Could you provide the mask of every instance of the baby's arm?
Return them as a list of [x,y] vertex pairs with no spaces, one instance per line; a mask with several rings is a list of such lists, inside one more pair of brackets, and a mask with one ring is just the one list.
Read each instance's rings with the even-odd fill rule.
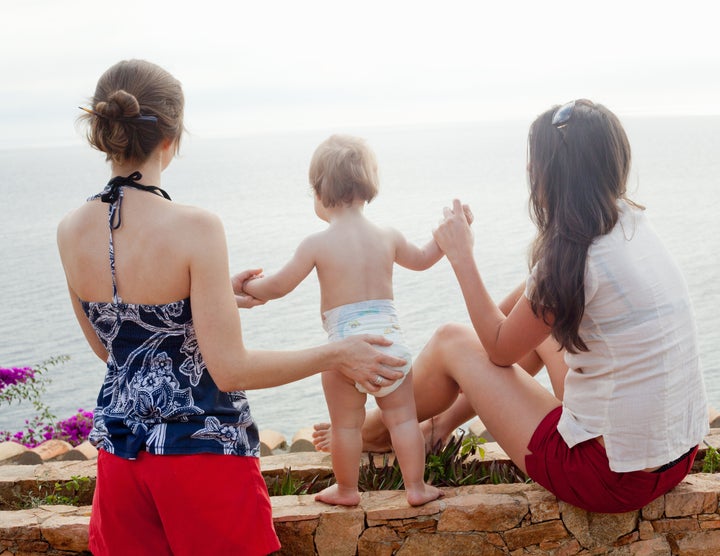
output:
[[[444,254],[435,240],[431,239],[424,247],[420,248],[407,241],[401,233],[394,230],[391,231],[395,234],[396,250],[396,255],[395,262],[400,265],[411,270],[416,270],[420,271],[429,268],[441,259]],[[462,206],[468,225],[472,224],[474,217],[468,205]]]
[[260,275],[256,277],[252,277],[244,282],[242,288],[244,292],[259,300],[265,301],[282,297],[294,290],[308,275],[315,266],[314,244],[313,235],[302,242],[291,259],[284,267],[274,274],[268,276]]
[[407,240],[401,233],[395,230],[390,230],[394,237],[395,247],[395,262],[400,265],[411,270],[415,270],[420,271],[429,268],[442,258],[444,254],[433,238],[425,246],[421,247],[415,245]]

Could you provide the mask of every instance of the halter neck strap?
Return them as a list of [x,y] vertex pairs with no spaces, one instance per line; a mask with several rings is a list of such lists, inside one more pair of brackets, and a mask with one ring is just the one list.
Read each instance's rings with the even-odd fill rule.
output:
[[142,174],[137,171],[126,177],[118,176],[111,179],[108,183],[100,198],[103,202],[110,203],[114,203],[119,197],[119,189],[124,186],[154,193],[171,201],[169,194],[161,188],[156,186],[148,186],[137,183],[138,180],[142,179]]
[[121,224],[122,187],[128,187],[149,192],[165,198],[170,201],[172,199],[167,192],[161,188],[156,186],[148,186],[137,183],[138,180],[142,179],[142,174],[136,171],[126,177],[122,176],[117,176],[111,179],[105,188],[99,195],[102,202],[110,204],[114,206],[110,209],[110,225],[112,229],[118,229]]
[[112,178],[102,192],[91,197],[88,200],[100,199],[101,201],[110,205],[108,208],[108,222],[110,230],[109,245],[109,254],[113,291],[113,303],[120,303],[122,301],[118,293],[115,269],[115,258],[113,236],[113,230],[118,229],[121,225],[121,209],[123,197],[123,188],[127,187],[149,192],[165,198],[171,200],[169,194],[161,188],[156,186],[148,186],[137,183],[138,180],[142,179],[142,174],[137,171],[126,177],[120,176]]

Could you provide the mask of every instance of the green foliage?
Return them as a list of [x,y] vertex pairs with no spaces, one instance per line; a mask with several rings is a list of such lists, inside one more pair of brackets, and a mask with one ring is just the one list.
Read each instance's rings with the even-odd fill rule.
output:
[[484,453],[482,445],[486,440],[476,437],[470,437],[466,438],[463,430],[459,436],[451,438],[445,446],[438,446],[427,455],[426,461],[425,480],[433,485],[453,487],[470,485],[527,482],[525,476],[512,464],[492,461],[492,462],[483,461]]
[[79,505],[82,495],[88,495],[92,488],[91,480],[87,477],[77,476],[72,476],[70,481],[64,482],[56,482],[53,491],[43,499],[43,504],[54,505]]
[[270,496],[297,495],[316,493],[333,483],[334,479],[319,480],[319,475],[314,476],[311,480],[306,480],[292,475],[291,468],[287,467],[282,475],[264,477],[268,490]]
[[717,450],[717,449],[705,442],[707,447],[704,458],[703,462],[702,473],[716,473],[720,468],[720,455]]
[[[435,486],[448,486],[453,487],[471,485],[528,482],[527,478],[515,465],[502,462],[483,461],[484,453],[482,446],[484,439],[475,437],[466,438],[464,431],[457,437],[451,438],[445,446],[438,444],[426,455],[425,480]],[[397,459],[391,460],[387,454],[383,455],[382,465],[376,466],[373,455],[369,453],[369,462],[360,467],[359,487],[360,491],[385,490],[397,490],[403,488],[402,474]]]
[[46,387],[50,380],[45,374],[50,367],[63,363],[69,360],[69,356],[65,355],[55,357],[51,358],[39,364],[32,367],[33,374],[25,380],[10,385],[0,391],[0,405],[5,404],[9,405],[15,402],[19,403],[25,401],[30,403],[35,409],[38,415],[46,419],[50,419],[54,417],[50,412],[48,406],[43,402],[42,397]]
[[69,481],[61,482],[56,482],[50,492],[45,494],[50,488],[39,484],[37,492],[23,496],[21,502],[16,509],[25,509],[37,507],[43,505],[72,505],[76,506],[91,503],[94,487],[94,483],[89,477],[79,476],[72,476]]
[[402,489],[404,485],[399,464],[396,457],[391,463],[389,454],[383,454],[382,463],[378,468],[375,463],[375,458],[372,453],[368,453],[368,463],[360,465],[358,487],[361,492],[375,491],[380,490],[397,490]]
[[33,447],[53,437],[56,417],[50,410],[49,406],[44,402],[43,397],[47,385],[51,380],[45,375],[50,367],[64,363],[69,360],[69,356],[61,355],[47,360],[32,367],[31,373],[20,380],[6,386],[0,390],[0,405],[16,403],[29,403],[34,409],[35,415],[29,419],[26,419],[24,428],[14,433],[7,431],[0,431],[0,440],[13,440],[29,447]]

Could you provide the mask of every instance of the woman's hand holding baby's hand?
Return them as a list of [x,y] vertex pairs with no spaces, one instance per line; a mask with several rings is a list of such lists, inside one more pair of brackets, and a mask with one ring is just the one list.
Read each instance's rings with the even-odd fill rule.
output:
[[472,230],[470,224],[474,221],[474,217],[468,205],[462,205],[458,199],[454,199],[452,209],[445,207],[443,210],[443,218],[436,229],[433,232],[434,239],[452,264],[460,258],[464,256],[472,256],[472,252],[474,241]]
[[259,305],[263,305],[265,301],[256,298],[244,291],[245,284],[249,281],[262,276],[262,269],[251,269],[240,272],[231,277],[232,286],[238,308],[251,308]]

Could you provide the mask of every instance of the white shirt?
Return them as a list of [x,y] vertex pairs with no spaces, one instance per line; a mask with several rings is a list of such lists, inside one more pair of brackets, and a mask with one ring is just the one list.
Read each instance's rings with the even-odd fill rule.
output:
[[[699,360],[694,317],[686,284],[676,264],[664,247],[642,211],[620,201],[620,218],[611,233],[595,238],[588,251],[585,278],[585,310],[578,332],[590,351],[564,355],[569,369],[565,382],[563,410],[557,429],[569,447],[595,437],[603,437],[611,469],[619,473],[660,466],[677,458],[702,441],[708,430],[707,402]],[[527,296],[534,281],[531,275],[526,290]]]

